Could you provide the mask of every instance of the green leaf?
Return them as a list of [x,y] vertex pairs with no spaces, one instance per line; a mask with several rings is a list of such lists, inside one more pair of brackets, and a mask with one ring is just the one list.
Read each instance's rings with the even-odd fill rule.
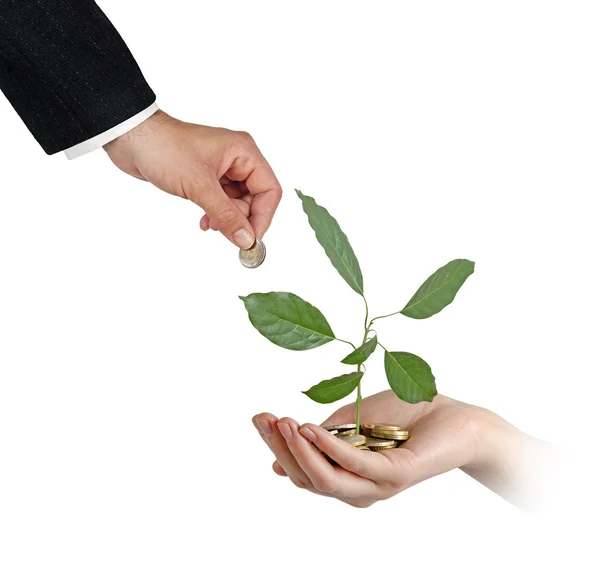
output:
[[474,271],[475,262],[464,259],[458,259],[450,262],[436,271],[424,282],[401,312],[405,316],[417,319],[429,318],[439,312],[453,301],[457,293],[466,280]]
[[428,364],[422,359],[416,355],[405,352],[390,352],[386,351],[384,361],[385,369],[388,381],[392,389],[401,400],[412,404],[424,401],[431,402],[437,393],[434,377]]
[[358,348],[352,352],[341,361],[342,363],[350,365],[358,365],[363,363],[367,360],[377,347],[377,334],[374,337]]
[[326,209],[318,205],[313,198],[305,195],[301,191],[296,190],[298,197],[302,200],[303,208],[308,217],[309,223],[315,232],[317,239],[324,249],[332,264],[353,290],[362,295],[364,294],[363,279],[360,266],[346,235],[342,231],[336,219],[332,217]]
[[251,322],[260,333],[276,345],[291,350],[306,350],[318,347],[335,339],[335,335],[322,313],[312,305],[296,295],[288,292],[271,292],[269,293],[254,293],[244,297],[239,297],[244,303]]
[[326,404],[334,402],[347,396],[356,389],[364,373],[359,371],[346,374],[327,380],[321,382],[303,393],[313,400],[319,403]]

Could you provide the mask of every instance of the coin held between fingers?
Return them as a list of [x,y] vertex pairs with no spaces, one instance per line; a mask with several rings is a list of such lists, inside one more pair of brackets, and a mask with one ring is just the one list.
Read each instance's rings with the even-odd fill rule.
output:
[[240,249],[239,254],[239,259],[242,265],[247,268],[257,268],[263,263],[266,257],[266,248],[263,241],[257,237],[251,248],[247,249]]

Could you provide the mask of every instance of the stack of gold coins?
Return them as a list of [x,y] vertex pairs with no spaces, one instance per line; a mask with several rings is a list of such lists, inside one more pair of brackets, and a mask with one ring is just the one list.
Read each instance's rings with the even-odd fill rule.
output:
[[402,430],[401,426],[382,424],[376,424],[371,430],[371,436],[375,438],[389,439],[397,441],[404,441],[408,439],[409,435],[408,431]]
[[[359,434],[356,433],[356,424],[349,423],[344,424],[325,426],[324,428],[333,435],[361,450],[367,450],[376,452],[395,449],[403,442],[409,438],[409,432],[396,425],[386,424],[375,424],[365,423],[361,425]],[[332,464],[337,465],[331,458],[325,456]]]

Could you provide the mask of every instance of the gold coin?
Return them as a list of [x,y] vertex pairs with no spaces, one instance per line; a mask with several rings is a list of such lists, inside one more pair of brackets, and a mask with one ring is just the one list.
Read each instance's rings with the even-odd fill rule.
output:
[[403,431],[402,427],[396,425],[378,424],[370,424],[370,429],[378,431]]
[[361,450],[365,450],[370,451],[370,448],[368,446],[364,445],[360,446],[358,446],[357,449]]
[[385,446],[381,447],[377,446],[370,446],[369,448],[373,451],[381,451],[395,449],[398,447],[398,444],[393,445],[395,446]]
[[351,430],[338,431],[336,435],[339,437],[344,436],[356,435],[356,430],[354,429],[349,429]]
[[404,435],[408,434],[410,433],[406,430],[386,430],[374,429],[373,431],[372,429],[372,434],[385,434]]
[[239,254],[239,260],[244,267],[253,269],[259,267],[264,262],[266,255],[266,248],[263,242],[257,237],[253,246],[248,249],[240,249]]
[[328,430],[329,433],[333,435],[334,435],[338,434],[338,430]]
[[352,423],[346,423],[348,424],[344,424],[334,425],[324,426],[324,429],[328,431],[335,430],[343,430],[356,429],[356,424]]
[[338,433],[337,437],[343,441],[347,443],[356,447],[364,445],[366,442],[366,437],[361,435],[356,435],[340,436]]
[[372,447],[370,446],[381,447],[390,447],[395,445],[395,441],[393,440],[378,439],[371,437],[367,437],[366,444],[367,446]]
[[387,439],[400,440],[404,441],[409,438],[409,432],[394,432],[372,431],[371,436],[374,437]]

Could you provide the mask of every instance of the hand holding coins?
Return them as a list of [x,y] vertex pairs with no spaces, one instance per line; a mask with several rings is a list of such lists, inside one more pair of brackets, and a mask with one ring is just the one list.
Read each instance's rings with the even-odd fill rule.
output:
[[[356,507],[367,507],[376,501],[388,498],[402,490],[407,474],[402,470],[406,460],[412,461],[414,454],[412,449],[400,447],[409,437],[408,432],[400,426],[388,424],[361,425],[358,434],[355,424],[348,421],[329,422],[320,427],[311,423],[300,425],[294,419],[285,417],[280,419],[271,414],[264,413],[254,417],[253,421],[260,435],[277,459],[272,467],[278,475],[288,477],[295,486],[317,494],[333,497]],[[379,438],[372,433],[393,432],[394,438]]]
[[[290,417],[278,418],[270,413],[262,413],[253,418],[256,429],[275,457],[273,469],[277,475],[287,477],[296,486],[316,494],[335,498],[354,507],[368,507],[379,501],[387,499],[423,481],[458,468],[486,485],[497,484],[492,489],[512,502],[520,504],[531,491],[527,482],[529,475],[523,468],[535,469],[537,456],[549,451],[546,443],[533,439],[490,411],[440,395],[432,402],[425,405],[401,402],[391,390],[363,399],[362,420],[377,421],[373,423],[362,422],[357,434],[355,422],[357,412],[349,405],[340,408],[320,426],[312,423],[300,424]],[[509,482],[505,482],[507,460],[517,460]],[[524,453],[515,457],[515,448]],[[384,423],[380,420],[390,420],[394,423]],[[511,447],[506,448],[507,438]]]

